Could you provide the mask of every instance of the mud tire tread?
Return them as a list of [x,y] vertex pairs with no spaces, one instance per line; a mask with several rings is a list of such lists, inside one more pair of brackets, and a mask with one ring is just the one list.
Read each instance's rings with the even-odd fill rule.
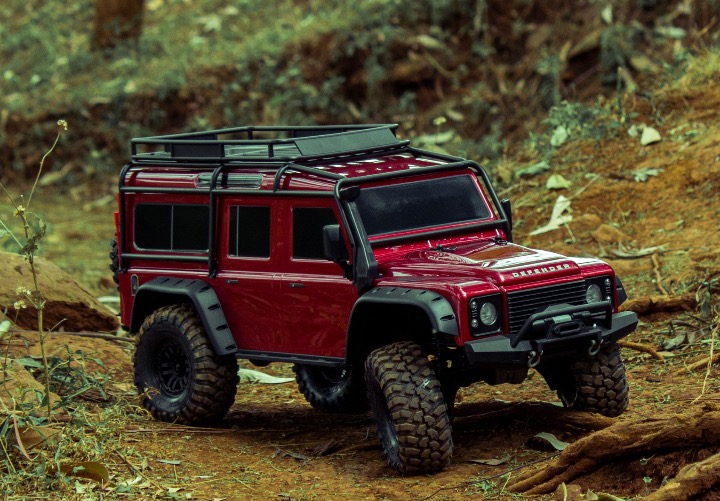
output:
[[367,359],[365,373],[368,396],[378,430],[378,435],[389,465],[402,474],[422,474],[440,471],[450,462],[453,450],[452,429],[447,407],[444,400],[440,383],[429,360],[418,344],[411,342],[398,342],[380,348],[372,352]]
[[[142,404],[158,420],[189,425],[209,424],[222,419],[234,402],[239,380],[237,361],[233,355],[217,356],[195,311],[188,303],[160,308],[147,317],[140,329],[134,358],[135,374],[135,383],[141,395]],[[162,342],[176,343],[182,350],[190,367],[188,384],[180,396],[173,396],[156,387],[151,381],[158,381],[158,368],[155,356]]]
[[575,362],[572,366],[572,374],[577,391],[575,400],[571,407],[596,413],[610,417],[617,417],[627,409],[629,401],[629,390],[626,378],[626,370],[617,343],[613,343],[602,348],[596,356]]

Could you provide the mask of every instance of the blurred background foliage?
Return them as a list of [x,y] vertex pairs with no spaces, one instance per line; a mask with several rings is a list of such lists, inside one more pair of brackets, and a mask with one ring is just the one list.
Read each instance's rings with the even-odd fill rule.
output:
[[[105,0],[61,2],[5,0],[0,7],[0,177],[32,178],[38,163],[36,145],[52,136],[55,118],[67,118],[72,131],[50,168],[65,173],[68,181],[111,178],[128,157],[128,140],[136,136],[252,124],[317,124],[377,122],[399,122],[403,137],[416,137],[425,146],[474,157],[491,165],[507,153],[509,146],[530,138],[533,145],[544,143],[538,137],[557,126],[557,111],[547,122],[548,110],[572,102],[574,120],[593,120],[608,114],[617,92],[643,93],[644,82],[677,79],[687,72],[694,53],[717,51],[720,0],[373,0],[242,0],[230,3],[213,0],[147,0],[144,5],[140,38],[98,48],[93,37],[96,7]],[[599,127],[605,133],[613,127]]]

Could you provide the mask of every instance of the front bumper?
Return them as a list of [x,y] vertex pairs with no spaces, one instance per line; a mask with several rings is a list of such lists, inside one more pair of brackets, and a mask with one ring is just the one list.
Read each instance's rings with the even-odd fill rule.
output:
[[585,354],[593,355],[599,351],[602,346],[612,343],[634,331],[637,326],[638,318],[634,312],[629,311],[613,314],[609,303],[599,303],[592,305],[554,307],[531,316],[515,336],[497,335],[466,342],[464,346],[466,358],[470,366],[504,368],[534,367],[543,361],[561,358],[576,358]]

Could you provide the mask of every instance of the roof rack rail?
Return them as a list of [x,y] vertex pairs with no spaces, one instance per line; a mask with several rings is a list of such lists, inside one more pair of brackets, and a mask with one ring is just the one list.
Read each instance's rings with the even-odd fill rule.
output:
[[[136,138],[131,140],[132,162],[145,164],[162,162],[163,165],[172,164],[214,162],[224,164],[265,163],[288,162],[302,160],[306,161],[356,155],[379,151],[400,149],[408,146],[408,141],[397,140],[395,133],[398,124],[373,124],[369,125],[295,126],[252,126],[222,129],[200,132]],[[222,139],[221,136],[240,136],[241,139]]]

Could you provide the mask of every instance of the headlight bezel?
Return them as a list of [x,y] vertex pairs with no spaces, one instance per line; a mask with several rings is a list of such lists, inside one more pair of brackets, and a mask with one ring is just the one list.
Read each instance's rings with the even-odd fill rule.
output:
[[[607,301],[614,307],[615,305],[613,281],[612,277],[608,275],[601,275],[603,276],[594,277],[585,279],[585,300],[586,304],[590,304]],[[589,301],[588,299],[591,289],[600,290],[600,301]]]
[[[470,299],[468,303],[468,325],[470,333],[473,337],[477,337],[501,332],[502,328],[502,303],[500,293],[487,296],[479,296]],[[481,311],[486,308],[486,316],[489,309],[495,310],[491,323],[487,317],[484,322],[481,316]]]

